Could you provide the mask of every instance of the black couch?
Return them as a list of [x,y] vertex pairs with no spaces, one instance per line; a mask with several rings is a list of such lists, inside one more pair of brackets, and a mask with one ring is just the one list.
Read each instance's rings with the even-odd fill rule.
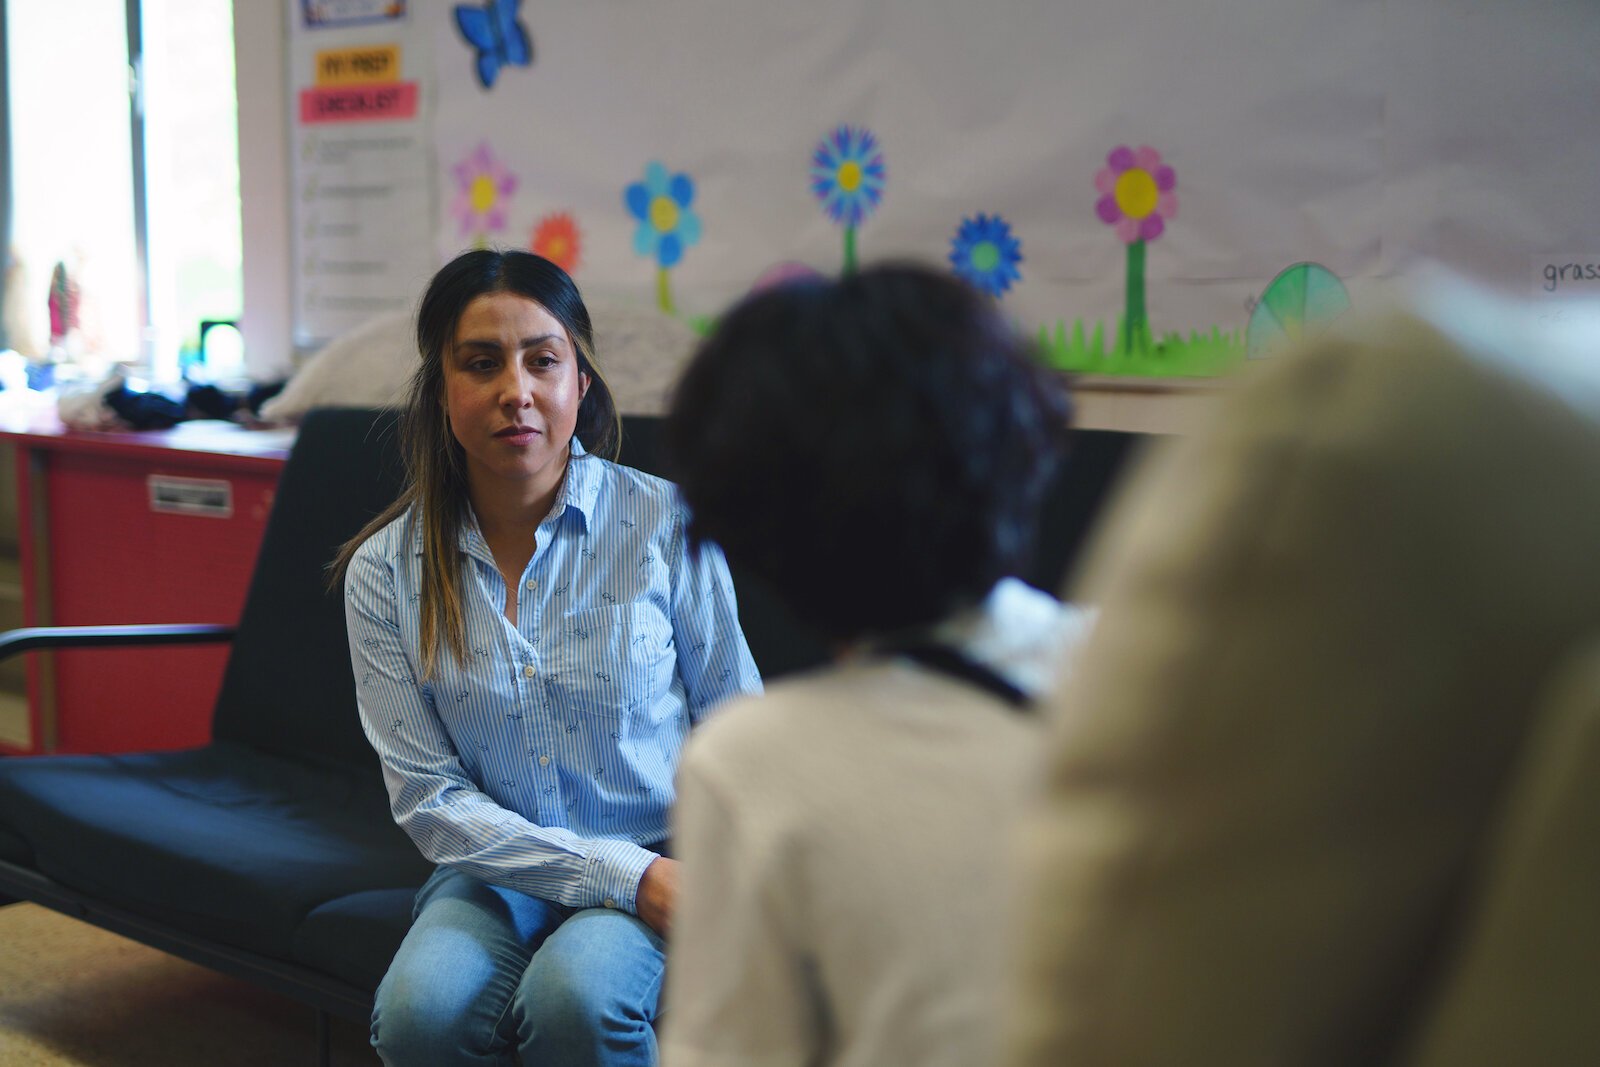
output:
[[[400,477],[393,416],[358,410],[318,410],[306,419],[284,471],[238,626],[17,631],[0,638],[0,656],[43,646],[229,639],[233,646],[214,710],[212,743],[198,749],[127,755],[54,756],[0,759],[0,896],[30,899],[177,955],[300,998],[324,1013],[367,1019],[375,989],[409,922],[412,896],[431,869],[391,820],[379,768],[357,722],[341,595],[326,590],[323,570],[337,548],[396,495]],[[1044,517],[1043,549],[1026,578],[1054,589],[1133,441],[1127,434],[1078,433],[1073,461],[1058,481]],[[735,570],[741,617],[754,657],[768,679],[821,662],[823,649],[758,583]],[[622,461],[662,474],[658,419],[632,418],[625,425]]]

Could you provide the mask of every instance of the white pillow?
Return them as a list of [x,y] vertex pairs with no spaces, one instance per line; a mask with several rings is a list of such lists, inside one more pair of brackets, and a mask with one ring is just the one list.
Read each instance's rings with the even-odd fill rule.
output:
[[664,415],[670,394],[700,339],[695,329],[680,319],[665,315],[656,309],[594,299],[588,302],[594,330],[597,363],[614,397],[618,411],[625,415]]
[[269,422],[286,423],[298,421],[310,408],[322,406],[361,407],[396,407],[402,404],[405,385],[417,359],[413,320],[409,312],[395,312],[376,317],[325,345],[293,374],[283,391],[262,405],[260,416]]

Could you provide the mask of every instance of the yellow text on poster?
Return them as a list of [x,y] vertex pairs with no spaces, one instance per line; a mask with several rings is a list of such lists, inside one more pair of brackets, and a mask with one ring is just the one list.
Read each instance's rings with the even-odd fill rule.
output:
[[318,51],[315,56],[315,85],[330,86],[390,82],[399,81],[401,47],[396,44]]

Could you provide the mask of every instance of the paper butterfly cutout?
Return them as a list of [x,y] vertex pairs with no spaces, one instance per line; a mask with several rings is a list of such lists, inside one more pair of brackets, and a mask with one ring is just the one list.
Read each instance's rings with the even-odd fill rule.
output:
[[521,0],[483,0],[482,5],[457,4],[454,9],[455,21],[461,34],[477,51],[475,67],[478,79],[485,89],[491,88],[502,66],[529,66],[533,58],[533,43],[517,16]]

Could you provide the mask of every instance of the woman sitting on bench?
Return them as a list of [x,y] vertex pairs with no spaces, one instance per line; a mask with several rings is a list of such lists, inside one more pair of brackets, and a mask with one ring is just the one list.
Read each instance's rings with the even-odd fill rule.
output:
[[677,862],[662,855],[678,753],[692,725],[728,695],[760,690],[760,680],[740,628],[727,564],[715,549],[687,550],[683,509],[671,484],[614,463],[618,416],[594,361],[590,317],[572,280],[556,265],[525,252],[474,251],[456,258],[434,277],[419,307],[417,335],[421,353],[402,426],[409,479],[401,498],[347,545],[335,569],[344,574],[351,653],[363,725],[382,762],[395,818],[437,869],[418,895],[414,922],[376,995],[372,1043],[390,1066],[520,1062],[564,1065],[653,1063],[664,942],[676,898]]

